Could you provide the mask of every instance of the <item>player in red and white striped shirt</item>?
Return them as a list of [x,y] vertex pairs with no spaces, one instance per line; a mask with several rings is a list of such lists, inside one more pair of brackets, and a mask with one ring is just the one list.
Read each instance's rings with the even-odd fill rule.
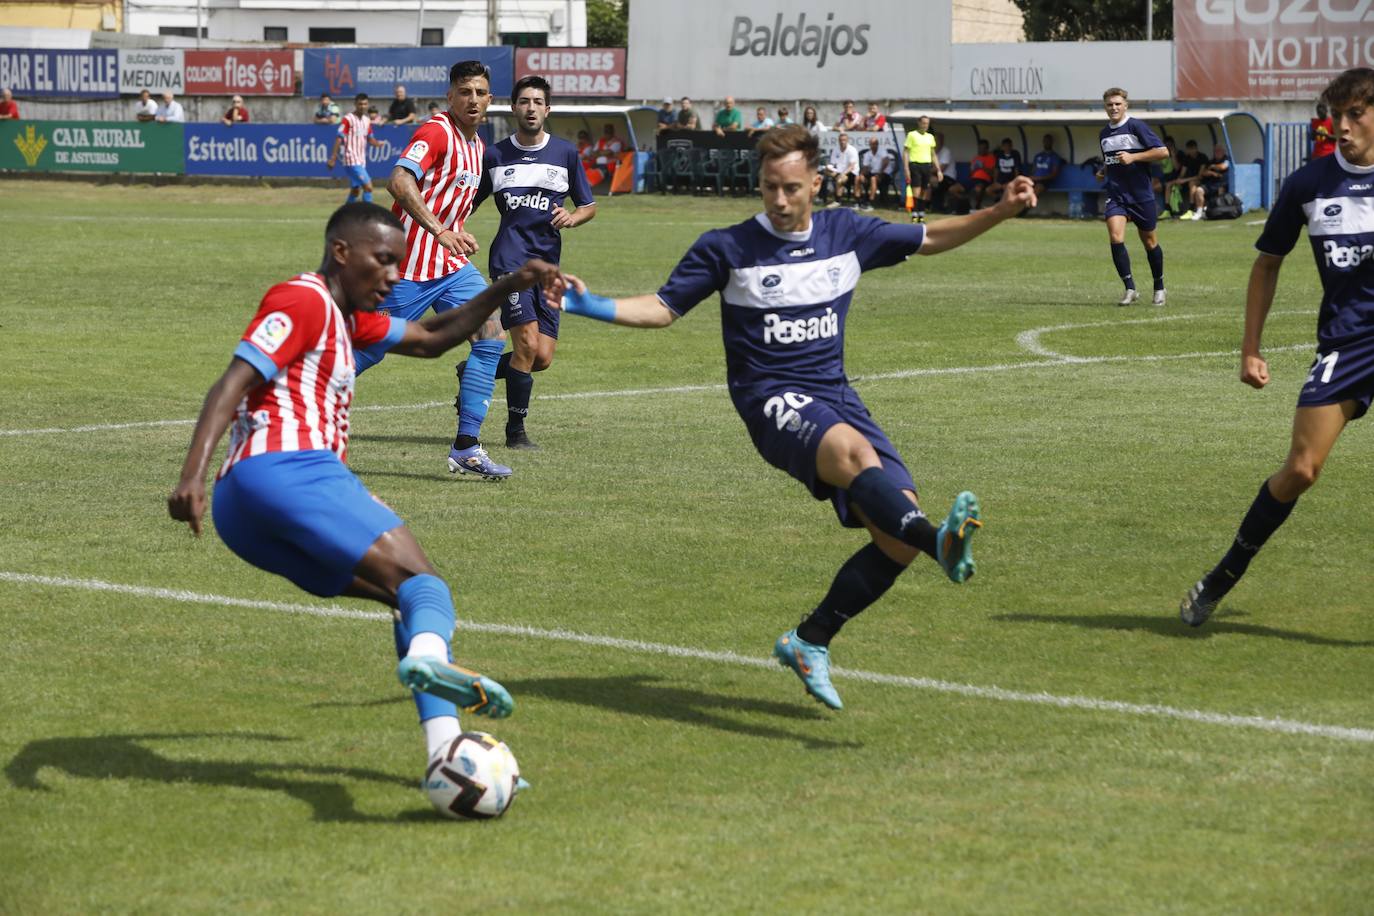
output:
[[357,202],[338,209],[327,225],[325,260],[318,272],[303,274],[273,287],[264,298],[225,371],[207,394],[177,486],[168,499],[169,512],[199,535],[206,506],[205,476],[209,460],[232,420],[233,428],[228,454],[215,484],[214,522],[222,540],[243,559],[320,596],[346,595],[377,600],[399,611],[396,634],[401,682],[414,690],[429,750],[460,733],[455,703],[479,714],[503,717],[514,707],[508,693],[494,681],[453,666],[448,645],[455,621],[451,595],[406,525],[345,467],[355,367],[354,346],[373,346],[412,356],[436,358],[469,337],[510,295],[543,281],[552,297],[562,295],[558,268],[534,260],[459,307],[417,324],[376,311],[396,283],[404,253],[403,228],[393,213],[371,204]]
[[[475,238],[463,228],[479,188],[485,146],[477,131],[491,100],[489,71],[479,60],[457,62],[450,70],[449,109],[430,118],[415,133],[391,172],[388,188],[396,202],[393,209],[406,229],[406,254],[399,281],[382,308],[386,313],[413,320],[432,307],[438,314],[462,304],[486,287],[485,279],[468,258],[479,249]],[[511,468],[493,462],[478,439],[494,391],[496,370],[504,345],[504,333],[497,318],[490,320],[472,337],[470,358],[459,366],[458,429],[447,463],[451,473],[474,474],[488,480],[502,480],[511,475]],[[385,351],[365,347],[358,352],[359,373],[379,361]]]
[[371,202],[373,190],[371,178],[367,170],[367,145],[382,147],[382,143],[373,136],[372,123],[368,115],[369,99],[367,93],[359,93],[355,98],[355,109],[344,116],[337,130],[337,135],[327,163],[328,168],[332,172],[342,145],[345,171],[350,181],[350,189],[347,202],[356,201],[360,189],[363,202]]

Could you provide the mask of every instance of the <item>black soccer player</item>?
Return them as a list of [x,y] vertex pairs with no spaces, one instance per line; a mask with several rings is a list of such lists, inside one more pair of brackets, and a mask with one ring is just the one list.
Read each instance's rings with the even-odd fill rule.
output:
[[1191,626],[1201,626],[1240,579],[1256,553],[1289,516],[1298,498],[1312,486],[1346,424],[1365,415],[1374,396],[1374,68],[1346,70],[1326,87],[1321,99],[1330,109],[1337,137],[1336,154],[1313,160],[1290,175],[1284,183],[1256,246],[1259,251],[1248,282],[1240,380],[1258,390],[1270,383],[1269,369],[1260,349],[1263,326],[1272,303],[1282,262],[1306,227],[1324,290],[1319,313],[1317,355],[1302,387],[1293,419],[1290,449],[1282,467],[1262,484],[1227,554],[1184,596],[1180,617]]

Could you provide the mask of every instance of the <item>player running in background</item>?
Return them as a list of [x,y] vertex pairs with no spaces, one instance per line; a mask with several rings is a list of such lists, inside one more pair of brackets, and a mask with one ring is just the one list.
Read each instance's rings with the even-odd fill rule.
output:
[[1335,154],[1312,160],[1286,178],[1255,247],[1259,251],[1248,282],[1240,380],[1258,390],[1270,382],[1268,366],[1260,351],[1263,327],[1273,301],[1281,265],[1306,226],[1323,289],[1319,313],[1317,355],[1300,392],[1292,426],[1290,450],[1282,467],[1262,484],[1227,554],[1186,595],[1180,607],[1181,618],[1192,627],[1202,625],[1244,574],[1253,557],[1290,514],[1300,496],[1313,485],[1345,425],[1365,414],[1374,398],[1374,224],[1374,68],[1347,70],[1329,84],[1321,96],[1332,115],[1337,144]]
[[565,311],[632,327],[665,328],[714,293],[719,292],[730,395],[761,456],[805,485],[816,499],[831,499],[842,526],[867,528],[871,541],[844,564],[817,608],[776,640],[774,654],[797,674],[810,694],[834,709],[843,705],[830,680],[828,645],[846,622],[877,600],[920,552],[932,556],[951,580],[960,584],[975,572],[970,539],[980,525],[978,501],[972,492],[960,493],[942,525],[935,527],[917,505],[915,484],[897,452],[848,383],[843,362],[843,331],[853,292],[863,271],[898,264],[914,253],[934,254],[958,247],[1035,202],[1030,179],[1015,178],[999,205],[981,212],[928,225],[893,223],[843,210],[812,211],[820,185],[818,140],[804,128],[796,125],[770,131],[758,142],[763,213],[735,226],[708,232],[696,241],[657,293],[614,300],[591,294],[576,277],[562,301]]
[[355,109],[343,118],[337,130],[337,135],[327,163],[327,168],[332,171],[342,146],[345,171],[351,184],[347,202],[355,202],[361,190],[362,202],[371,202],[373,191],[372,181],[367,169],[367,145],[379,147],[384,145],[374,137],[372,124],[368,116],[369,98],[366,93],[359,93],[355,98]]
[[[494,280],[518,268],[531,256],[557,265],[561,252],[561,231],[585,224],[595,216],[595,203],[575,146],[543,130],[551,107],[551,85],[540,76],[526,76],[515,84],[511,101],[516,133],[486,150],[477,205],[491,195],[501,215],[500,226],[490,248],[489,271]],[[513,351],[502,355],[495,378],[505,378],[507,407],[506,444],[509,448],[537,448],[524,430],[533,384],[532,374],[550,367],[557,343],[560,313],[543,301],[542,290],[536,287],[502,301],[501,325],[511,333]],[[569,212],[562,203],[570,195],[576,208]]]
[[401,682],[413,689],[429,751],[460,734],[456,705],[482,715],[505,717],[514,708],[509,694],[497,682],[451,665],[450,641],[456,618],[450,592],[401,518],[371,494],[345,464],[357,345],[426,358],[438,357],[466,339],[509,294],[543,281],[560,293],[557,268],[533,260],[463,305],[415,324],[375,311],[393,287],[406,249],[403,227],[389,210],[359,202],[339,208],[327,223],[324,261],[318,272],[303,274],[269,289],[236,349],[229,366],[206,396],[177,486],[168,499],[169,513],[199,536],[206,507],[205,476],[210,458],[232,420],[233,428],[225,461],[217,474],[213,513],[216,528],[226,545],[248,563],[283,577],[319,597],[342,595],[377,600],[396,610],[395,636]]
[[[395,201],[392,210],[406,229],[406,251],[399,280],[381,310],[396,317],[414,321],[432,307],[437,315],[463,304],[486,287],[485,278],[467,259],[479,249],[475,238],[464,229],[479,185],[484,144],[477,132],[490,102],[490,74],[482,62],[472,60],[455,63],[449,72],[448,110],[429,119],[415,131],[391,173],[388,188]],[[450,473],[473,474],[488,480],[503,480],[511,475],[511,468],[493,462],[479,441],[480,428],[491,403],[496,368],[505,344],[498,319],[493,318],[476,329],[455,400],[458,416],[458,430],[447,460]],[[359,373],[382,360],[385,350],[363,347],[357,354]]]
[[1134,223],[1145,248],[1153,280],[1153,306],[1164,306],[1166,301],[1163,272],[1164,255],[1156,237],[1157,211],[1150,164],[1169,157],[1168,150],[1155,133],[1143,122],[1128,115],[1127,92],[1114,86],[1103,93],[1104,107],[1110,123],[1099,132],[1103,166],[1096,176],[1105,182],[1105,213],[1113,262],[1126,289],[1118,305],[1127,306],[1139,301],[1131,269],[1129,253],[1124,242],[1127,219]]

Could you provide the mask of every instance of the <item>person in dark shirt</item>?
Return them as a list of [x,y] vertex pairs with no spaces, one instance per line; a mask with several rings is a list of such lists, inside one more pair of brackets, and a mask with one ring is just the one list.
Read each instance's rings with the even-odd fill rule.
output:
[[1230,164],[1225,145],[1217,144],[1214,148],[1212,159],[1202,166],[1199,176],[1199,182],[1191,188],[1191,204],[1194,210],[1189,214],[1183,214],[1183,219],[1200,220],[1204,218],[1206,202],[1227,189],[1228,175]]
[[1054,135],[1046,134],[1043,138],[1042,150],[1033,157],[1031,175],[1037,197],[1045,192],[1046,186],[1054,182],[1060,175],[1064,162],[1063,158],[1054,150]]
[[407,93],[404,85],[396,85],[395,90],[395,97],[390,105],[386,122],[395,125],[411,124],[419,119],[414,101],[407,98]]
[[1013,143],[1010,138],[1004,138],[1001,142],[1000,147],[994,158],[995,162],[994,180],[988,189],[993,201],[998,199],[1005,188],[1017,177],[1023,174],[1023,161],[1020,152],[1014,149]]

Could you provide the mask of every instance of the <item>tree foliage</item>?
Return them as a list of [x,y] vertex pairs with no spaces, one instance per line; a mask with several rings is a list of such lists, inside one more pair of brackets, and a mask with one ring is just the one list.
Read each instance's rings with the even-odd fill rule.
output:
[[586,43],[588,47],[626,47],[628,36],[628,24],[629,4],[628,0],[586,0]]
[[1027,41],[1071,41],[1082,40],[1117,41],[1145,39],[1146,3],[1153,2],[1153,40],[1169,40],[1173,38],[1173,0],[1012,0],[1024,15],[1024,28]]

